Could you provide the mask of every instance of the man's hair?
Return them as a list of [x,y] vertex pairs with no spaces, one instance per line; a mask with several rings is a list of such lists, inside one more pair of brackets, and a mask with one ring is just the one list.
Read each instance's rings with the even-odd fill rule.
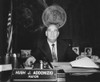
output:
[[59,32],[59,27],[58,29],[57,25],[53,24],[50,24],[47,28],[46,26],[46,30],[48,30],[48,27],[52,26],[52,25],[56,27],[58,30]]

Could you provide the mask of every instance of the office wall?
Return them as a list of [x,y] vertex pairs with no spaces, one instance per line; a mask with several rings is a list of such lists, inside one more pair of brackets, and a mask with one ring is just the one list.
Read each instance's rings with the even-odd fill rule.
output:
[[[73,46],[79,46],[83,48],[83,47],[88,46],[92,46],[95,50],[96,53],[99,54],[100,43],[100,39],[99,37],[100,33],[99,26],[100,28],[99,21],[99,4],[98,0],[94,1],[95,0],[46,0],[47,5],[49,6],[53,4],[57,4],[59,5],[66,11],[67,15],[67,20],[65,24],[60,30],[60,38],[67,40],[67,39],[71,39],[73,43]],[[28,49],[26,48],[30,49],[34,46],[34,42],[37,42],[38,38],[43,37],[44,37],[44,32],[43,28],[45,28],[42,22],[42,21],[41,17],[44,10],[46,6],[46,5],[43,4],[42,0],[19,0],[13,0],[13,21],[14,29],[13,40],[13,44],[14,52],[21,51],[19,50],[23,48]],[[7,5],[9,6],[9,0],[5,2],[6,1],[0,0],[2,1],[0,4],[3,4],[0,6],[2,6],[0,10],[1,10],[0,18],[4,20],[1,20],[0,23],[0,32],[1,30],[0,38],[1,54],[5,53],[6,45],[6,30],[7,16],[8,12]],[[25,10],[30,11],[26,14]],[[30,18],[27,18],[28,17]]]
[[9,5],[8,7],[9,1],[10,0],[4,1],[6,0],[0,0],[0,63],[4,63],[3,59],[7,51],[7,35],[6,35],[7,21],[8,9]]

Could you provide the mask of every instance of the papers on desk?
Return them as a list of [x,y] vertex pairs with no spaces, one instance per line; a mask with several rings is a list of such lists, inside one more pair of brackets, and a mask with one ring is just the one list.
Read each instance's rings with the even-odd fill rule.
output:
[[76,67],[89,68],[99,68],[99,66],[93,62],[90,58],[86,57],[82,58],[77,60],[75,60],[69,63],[73,66],[71,67]]
[[65,70],[63,71],[68,70],[72,68],[70,64],[67,62],[52,62],[51,64],[53,65],[54,69],[59,69],[57,70],[61,69]]
[[12,65],[10,64],[3,64],[5,65],[0,65],[0,72],[5,71],[12,70]]

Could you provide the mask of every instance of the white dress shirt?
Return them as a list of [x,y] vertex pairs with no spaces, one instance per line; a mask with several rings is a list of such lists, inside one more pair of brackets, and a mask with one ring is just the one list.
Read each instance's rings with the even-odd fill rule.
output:
[[52,53],[52,44],[56,45],[54,46],[55,50],[56,57],[58,58],[57,55],[57,41],[53,43],[51,43],[51,42],[47,40],[48,43],[51,51]]

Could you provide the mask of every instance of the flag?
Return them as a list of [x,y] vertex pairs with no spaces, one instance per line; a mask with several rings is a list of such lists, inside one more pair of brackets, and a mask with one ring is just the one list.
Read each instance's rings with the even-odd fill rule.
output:
[[8,16],[7,29],[7,53],[12,53],[12,42],[13,38],[12,40],[13,33],[13,29],[12,18],[12,0],[11,0],[10,4],[10,8],[9,11]]

